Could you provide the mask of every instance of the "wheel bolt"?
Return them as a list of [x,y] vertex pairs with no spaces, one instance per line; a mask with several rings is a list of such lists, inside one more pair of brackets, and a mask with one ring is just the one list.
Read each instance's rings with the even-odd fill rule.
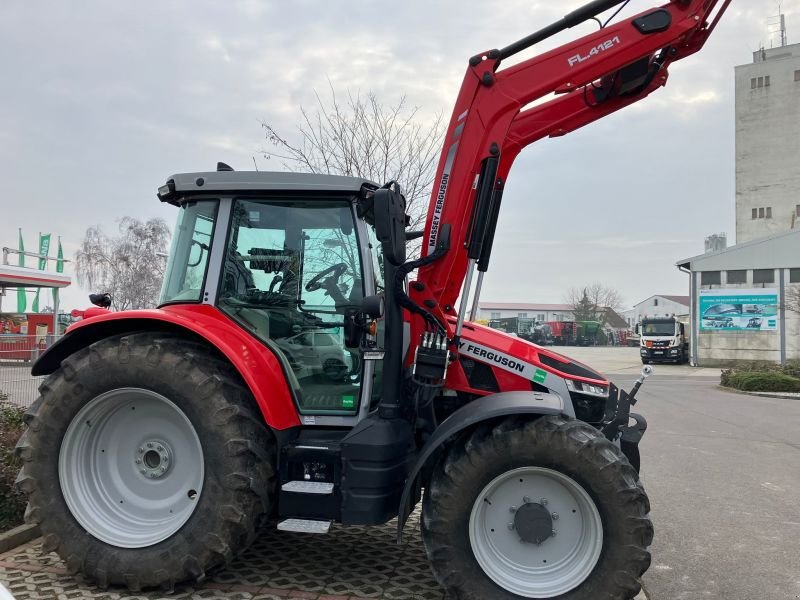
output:
[[150,472],[149,477],[154,478],[155,478],[156,474],[155,473],[151,473]]
[[163,446],[159,445],[158,447],[157,445],[157,449],[160,453],[161,452],[164,450]]
[[551,533],[551,537],[556,537],[557,532],[554,529]]
[[514,523],[508,523],[508,529],[510,530],[514,530]]
[[558,520],[559,518],[559,514],[555,512],[551,514],[552,519],[554,520]]
[[146,444],[147,448],[153,448],[153,443],[149,442]]
[[139,449],[138,447],[138,451],[140,454],[144,453],[144,448],[140,447]]
[[509,512],[511,513],[515,513],[517,509],[515,506],[510,506],[509,508]]
[[140,472],[142,474],[146,474],[146,470],[145,469],[141,469]]
[[166,471],[166,467],[164,465],[163,467],[162,465],[161,470],[162,473]]
[[526,496],[524,497],[523,498],[523,503],[526,504],[530,503],[530,498]]
[[546,506],[548,504],[548,500],[546,498],[542,498],[541,500],[540,498],[540,503],[542,506]]
[[141,459],[136,459],[136,464],[140,464],[142,463]]

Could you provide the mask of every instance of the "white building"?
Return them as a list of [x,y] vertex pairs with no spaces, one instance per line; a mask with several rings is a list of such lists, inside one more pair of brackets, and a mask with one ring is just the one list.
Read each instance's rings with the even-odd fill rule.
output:
[[573,315],[570,304],[540,304],[495,302],[479,302],[478,320],[486,320],[515,317],[522,318],[532,318],[543,322],[560,321],[569,321],[573,319]]
[[780,362],[800,359],[800,307],[794,302],[800,289],[800,229],[757,239],[716,252],[701,255],[679,261],[677,265],[681,270],[690,272],[691,310],[691,363],[700,366],[725,366],[741,361]]
[[736,243],[740,244],[761,237],[800,227],[800,78],[800,43],[755,51],[752,63],[735,67],[736,169]]
[[669,317],[675,315],[684,315],[689,314],[690,300],[690,296],[666,295],[654,295],[634,305],[634,307],[621,313],[623,317],[631,328],[644,318],[665,317]]

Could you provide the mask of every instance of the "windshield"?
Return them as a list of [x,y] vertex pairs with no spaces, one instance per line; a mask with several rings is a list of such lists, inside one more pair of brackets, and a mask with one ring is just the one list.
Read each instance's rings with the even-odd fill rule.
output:
[[160,304],[183,301],[190,302],[197,302],[201,300],[218,204],[218,200],[207,200],[187,203],[180,208],[162,288]]
[[648,336],[674,336],[676,329],[674,321],[665,321],[663,322],[643,322],[643,335]]

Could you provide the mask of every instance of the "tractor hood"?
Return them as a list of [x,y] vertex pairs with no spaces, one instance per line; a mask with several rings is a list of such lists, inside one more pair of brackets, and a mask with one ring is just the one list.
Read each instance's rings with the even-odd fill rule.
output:
[[516,374],[533,381],[544,380],[546,373],[551,373],[563,378],[585,382],[590,384],[609,385],[606,377],[587,366],[563,355],[515,336],[475,323],[465,323],[459,345],[459,354],[490,364],[496,367]]

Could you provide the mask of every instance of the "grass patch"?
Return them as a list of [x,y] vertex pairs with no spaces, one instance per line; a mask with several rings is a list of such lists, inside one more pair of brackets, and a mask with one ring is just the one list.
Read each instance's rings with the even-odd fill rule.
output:
[[721,385],[727,387],[745,391],[800,393],[800,364],[795,364],[767,366],[761,365],[757,366],[749,365],[738,366],[733,369],[723,370],[721,376]]
[[15,489],[14,483],[21,466],[21,462],[15,455],[15,446],[24,430],[24,425],[23,421],[24,409],[6,403],[7,396],[0,392],[0,532],[22,524],[27,500],[22,493]]

